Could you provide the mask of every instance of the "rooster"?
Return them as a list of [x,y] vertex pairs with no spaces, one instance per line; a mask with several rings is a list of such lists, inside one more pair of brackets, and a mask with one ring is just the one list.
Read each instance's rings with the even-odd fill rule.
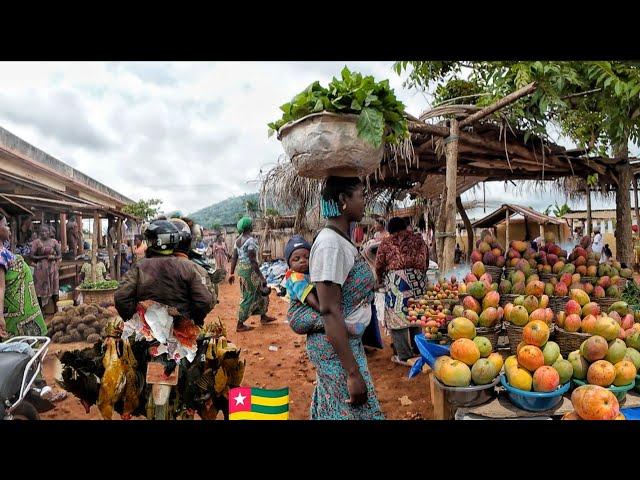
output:
[[91,406],[97,403],[101,384],[101,379],[104,373],[102,345],[100,341],[93,345],[95,346],[80,350],[68,351],[56,358],[56,381],[62,388],[79,398],[87,413],[89,413]]

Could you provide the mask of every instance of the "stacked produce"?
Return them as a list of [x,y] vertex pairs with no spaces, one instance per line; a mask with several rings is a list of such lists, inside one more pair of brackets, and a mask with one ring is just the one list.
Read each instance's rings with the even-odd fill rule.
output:
[[508,383],[513,387],[524,391],[547,392],[553,392],[570,380],[573,374],[573,368],[570,362],[562,358],[559,347],[555,342],[549,341],[550,331],[549,326],[543,321],[535,320],[526,324],[523,330],[523,339],[517,349],[517,354],[509,356],[505,361],[505,372]]
[[[454,274],[449,281],[442,279],[435,283],[428,282],[422,299],[430,303],[437,301],[448,300],[458,300],[458,293],[459,285]],[[409,299],[410,302],[415,299]]]
[[578,290],[572,292],[572,297],[567,303],[563,312],[559,313],[556,318],[557,325],[567,332],[578,332],[599,335],[609,339],[618,338],[624,340],[628,335],[631,342],[635,341],[634,335],[640,327],[640,324],[634,324],[634,314],[630,313],[628,306],[625,302],[619,301],[611,305],[607,314],[601,311],[601,307],[595,302],[584,303],[584,292]]
[[[480,276],[480,280],[475,280],[475,275],[471,272],[465,279],[468,283],[464,284],[467,295],[462,300],[461,305],[456,305],[452,312],[454,317],[464,317],[473,322],[473,326],[486,327],[493,327],[499,323],[503,318],[504,312],[503,308],[499,306],[500,299],[500,295],[497,290],[498,286],[497,283],[491,283],[491,276],[485,273]],[[478,264],[484,268],[482,263]]]
[[533,295],[519,295],[513,302],[505,305],[504,310],[504,318],[509,322],[517,326],[522,327],[535,320],[541,321],[549,325],[553,322],[554,314],[552,310],[548,307],[549,301],[549,296],[543,295],[539,298]]
[[496,352],[492,352],[491,342],[486,337],[476,336],[476,329],[472,322],[466,318],[462,317],[453,320],[449,325],[449,335],[454,340],[450,347],[450,356],[442,356],[437,359],[434,368],[434,374],[443,384],[454,387],[468,387],[472,384],[477,385],[486,385],[493,382],[501,370],[503,363],[502,356]]
[[591,385],[596,385],[606,388],[611,386],[620,387],[634,384],[637,371],[640,366],[640,353],[637,349],[627,346],[624,341],[614,336],[615,329],[605,331],[609,336],[594,335],[585,340],[581,345],[580,349],[570,353],[568,359],[573,367],[573,378],[587,383]]
[[506,262],[504,249],[490,233],[486,233],[482,238],[477,240],[476,245],[476,249],[473,250],[470,257],[472,263],[480,262],[487,266],[504,267]]
[[574,410],[564,415],[561,420],[626,420],[620,412],[619,402],[613,393],[602,387],[594,385],[585,385],[579,387],[574,390],[571,396],[571,400]]
[[95,290],[105,290],[114,289],[118,287],[119,283],[117,280],[106,280],[94,282],[88,280],[81,283],[79,287],[80,289]]
[[61,311],[55,314],[52,320],[49,335],[54,343],[67,343],[85,341],[93,343],[101,340],[101,335],[105,326],[109,320],[114,320],[118,318],[117,312],[113,307],[105,308],[99,305],[92,304],[66,307]]
[[[485,263],[478,261],[473,264],[471,270],[464,278],[464,282],[459,285],[458,290],[460,294],[473,294],[470,290],[473,284],[480,282],[485,286],[487,290],[498,289],[498,279],[494,279],[491,274],[486,272]],[[478,288],[477,284],[475,288]]]

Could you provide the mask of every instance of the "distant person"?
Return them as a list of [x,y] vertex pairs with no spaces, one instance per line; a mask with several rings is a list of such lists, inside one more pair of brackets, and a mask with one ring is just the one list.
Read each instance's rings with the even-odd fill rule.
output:
[[609,244],[605,244],[602,250],[601,256],[600,259],[600,263],[605,263],[611,260],[613,254],[609,246]]
[[462,259],[463,252],[461,249],[459,244],[457,242],[456,245],[454,253],[454,263],[456,264],[460,264]]
[[592,246],[592,249],[594,253],[601,253],[602,251],[603,246],[602,244],[603,238],[599,227],[595,227],[597,228],[594,228],[594,234]]
[[230,257],[227,246],[223,239],[222,235],[218,235],[215,242],[211,246],[212,255],[215,260],[216,266],[217,268],[222,269],[226,272],[228,272],[228,261]]
[[375,233],[373,237],[375,241],[380,242],[385,238],[390,235],[389,234],[386,229],[385,220],[382,218],[378,218],[377,220],[376,218],[375,229]]
[[134,263],[135,263],[145,258],[146,254],[147,246],[143,241],[142,235],[135,235],[134,238],[134,249],[133,247]]

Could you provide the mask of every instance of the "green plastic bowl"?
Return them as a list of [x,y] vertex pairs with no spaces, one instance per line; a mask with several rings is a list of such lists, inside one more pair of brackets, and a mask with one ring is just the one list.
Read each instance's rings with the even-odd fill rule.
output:
[[640,392],[640,375],[639,373],[636,377],[635,386],[635,390],[636,392]]
[[[626,394],[629,390],[633,389],[637,385],[638,379],[637,375],[636,381],[624,386],[611,386],[606,388],[614,394],[620,403],[621,403],[625,400]],[[588,385],[583,380],[573,379],[573,382],[578,386]]]

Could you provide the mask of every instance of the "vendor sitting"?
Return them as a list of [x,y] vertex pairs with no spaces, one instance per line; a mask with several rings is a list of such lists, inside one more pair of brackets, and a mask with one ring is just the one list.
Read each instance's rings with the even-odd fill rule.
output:
[[[85,262],[81,268],[80,277],[80,282],[89,281],[93,281],[92,272],[92,264],[89,262]],[[96,265],[96,282],[100,282],[104,281],[109,278],[105,264],[101,261],[98,261]]]
[[296,235],[289,240],[285,248],[285,259],[289,267],[285,275],[283,283],[290,297],[290,305],[287,315],[287,319],[292,329],[299,334],[304,334],[324,332],[324,327],[320,313],[319,302],[309,275],[309,259],[311,246],[303,237]]

